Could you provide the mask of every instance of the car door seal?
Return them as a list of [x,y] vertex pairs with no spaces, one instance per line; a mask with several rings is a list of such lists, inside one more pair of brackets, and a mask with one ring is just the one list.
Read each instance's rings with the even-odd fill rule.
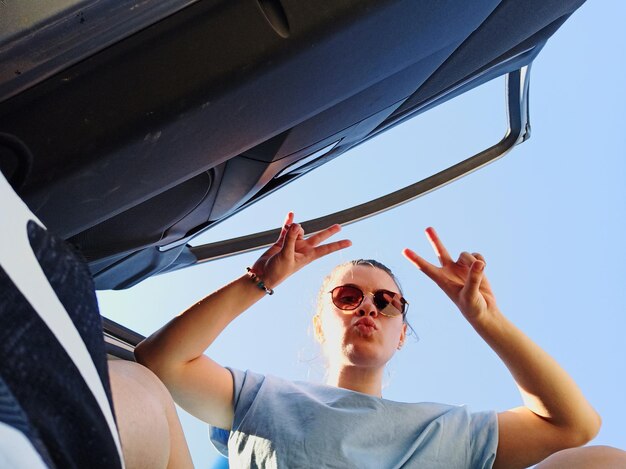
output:
[[[474,171],[505,156],[514,146],[525,141],[530,137],[529,96],[530,64],[507,74],[506,81],[508,128],[503,138],[496,144],[448,168],[415,183],[370,201],[339,211],[301,223],[306,233],[313,234],[333,224],[347,225],[383,212],[413,200],[469,174]],[[217,242],[190,247],[190,251],[197,259],[196,263],[202,263],[262,248],[273,244],[279,235],[279,228]]]

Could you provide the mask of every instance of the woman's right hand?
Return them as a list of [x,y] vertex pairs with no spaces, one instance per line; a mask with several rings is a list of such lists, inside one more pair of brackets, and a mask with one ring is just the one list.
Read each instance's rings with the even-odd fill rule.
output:
[[[230,430],[233,420],[233,379],[231,373],[204,353],[229,323],[262,297],[261,290],[250,288],[251,282],[242,274],[239,278],[219,289],[193,305],[134,348],[137,361],[151,369],[167,386],[177,403],[193,415],[215,426]],[[320,244],[341,229],[337,224],[305,239],[303,229],[293,222],[293,213],[289,212],[278,240],[257,260],[252,269],[268,287],[273,288],[288,276],[314,260],[332,252],[350,246],[350,241],[344,240],[322,245]]]
[[289,276],[315,260],[333,252],[351,246],[351,240],[342,240],[325,244],[319,244],[338,232],[342,229],[337,223],[307,238],[302,227],[298,224],[293,222],[294,216],[293,212],[289,212],[286,217],[278,239],[253,265],[252,270],[268,287],[274,288]]

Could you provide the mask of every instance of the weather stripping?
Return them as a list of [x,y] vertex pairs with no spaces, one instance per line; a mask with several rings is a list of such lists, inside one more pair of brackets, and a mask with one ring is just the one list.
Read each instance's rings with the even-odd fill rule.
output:
[[[506,155],[514,146],[527,140],[530,135],[529,111],[528,107],[529,93],[530,64],[506,75],[506,84],[508,128],[504,136],[498,143],[467,159],[429,177],[386,195],[365,203],[321,217],[301,223],[306,233],[313,234],[335,223],[346,225],[391,209],[437,189],[466,175]],[[197,257],[197,264],[261,248],[272,244],[279,235],[280,228],[213,243],[190,247],[190,251]]]

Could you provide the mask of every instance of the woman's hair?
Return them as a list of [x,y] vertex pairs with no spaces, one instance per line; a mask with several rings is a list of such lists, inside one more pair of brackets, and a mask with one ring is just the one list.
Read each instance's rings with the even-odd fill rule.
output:
[[[329,290],[329,285],[332,280],[335,273],[341,269],[346,267],[361,266],[367,266],[380,269],[389,275],[397,286],[401,295],[403,296],[402,288],[398,280],[390,268],[378,261],[371,259],[356,259],[338,265],[324,278],[318,297],[316,314],[321,313],[324,296],[326,295]],[[406,314],[403,317],[403,322],[406,323],[410,330],[414,333],[416,333],[406,319]]]

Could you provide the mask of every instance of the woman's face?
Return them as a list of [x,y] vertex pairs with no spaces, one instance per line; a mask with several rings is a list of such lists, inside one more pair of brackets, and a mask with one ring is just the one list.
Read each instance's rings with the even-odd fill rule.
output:
[[394,317],[382,315],[373,302],[373,292],[383,289],[399,293],[399,289],[391,276],[381,269],[366,265],[345,266],[334,273],[328,285],[327,292],[340,285],[354,285],[365,293],[365,298],[355,310],[341,310],[333,304],[330,293],[325,293],[321,310],[314,318],[314,322],[316,337],[321,344],[330,366],[350,365],[368,367],[384,367],[405,340],[406,326],[401,315]]

